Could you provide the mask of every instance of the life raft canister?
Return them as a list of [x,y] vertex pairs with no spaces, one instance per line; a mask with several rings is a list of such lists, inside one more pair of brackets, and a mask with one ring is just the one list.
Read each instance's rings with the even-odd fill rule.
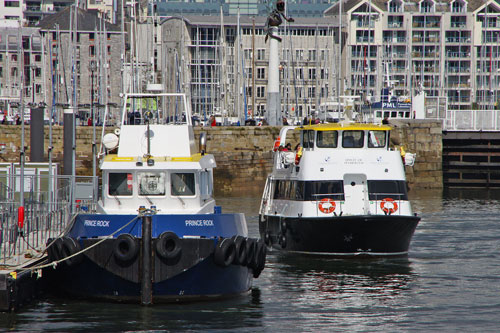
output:
[[325,214],[329,214],[335,211],[336,205],[335,201],[329,198],[323,198],[324,199],[321,199],[319,205],[318,203],[318,207],[321,212]]
[[297,151],[295,155],[295,165],[298,165],[300,162],[301,156],[302,158],[302,147],[298,147]]
[[280,137],[278,136],[274,143],[273,151],[275,152],[279,149],[280,143]]
[[387,214],[392,214],[396,212],[398,208],[397,202],[393,201],[395,200],[391,198],[385,198],[381,201],[380,206],[380,208]]

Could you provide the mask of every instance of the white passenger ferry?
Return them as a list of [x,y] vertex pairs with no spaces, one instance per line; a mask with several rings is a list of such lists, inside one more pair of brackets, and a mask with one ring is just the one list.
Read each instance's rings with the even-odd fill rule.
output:
[[[400,151],[389,147],[391,126],[355,123],[334,123],[282,128],[278,139],[275,143],[273,169],[267,180],[262,199],[260,210],[259,228],[261,236],[269,247],[286,251],[341,256],[369,255],[374,256],[399,256],[407,254],[412,236],[420,218],[413,213],[408,197],[404,163]],[[293,151],[285,148],[287,143],[297,144],[291,138],[291,132],[300,134],[300,146]]]

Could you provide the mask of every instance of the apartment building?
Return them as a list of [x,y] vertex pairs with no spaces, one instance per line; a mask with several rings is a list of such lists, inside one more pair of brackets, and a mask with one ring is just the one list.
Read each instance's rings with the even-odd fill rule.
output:
[[[183,90],[190,94],[193,112],[203,117],[215,113],[242,118],[245,112],[247,116],[263,116],[266,108],[269,54],[268,50],[269,40],[266,44],[266,18],[258,16],[254,19],[250,17],[221,16],[186,16],[182,17],[172,17],[162,22],[162,53],[165,57],[162,61],[165,75],[163,81],[169,91]],[[289,117],[302,117],[318,110],[320,104],[336,94],[337,74],[336,70],[338,49],[334,36],[338,26],[332,24],[331,19],[302,17],[296,19],[293,24],[280,26],[279,35],[282,39],[280,46],[280,73],[282,112]]]
[[472,0],[435,1],[431,0],[413,1],[391,0],[387,1],[373,0],[348,0],[334,5],[325,11],[325,16],[338,21],[340,8],[344,28],[347,35],[343,52],[343,74],[346,78],[344,89],[367,98],[378,96],[382,88],[387,85],[392,85],[397,96],[412,96],[415,90],[424,88],[427,98],[442,96],[447,98],[448,110],[493,109],[498,103],[500,87],[500,6],[496,1]]

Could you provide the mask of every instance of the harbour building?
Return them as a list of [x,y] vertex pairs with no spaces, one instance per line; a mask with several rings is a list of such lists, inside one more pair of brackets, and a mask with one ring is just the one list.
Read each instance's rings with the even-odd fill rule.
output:
[[[210,16],[181,16],[168,18],[162,21],[161,27],[163,39],[163,59],[161,63],[165,65],[163,82],[169,91],[189,91],[194,112],[204,119],[212,113],[237,117],[241,123],[249,117],[263,117],[266,107],[269,58],[266,23],[264,17]],[[335,42],[335,32],[337,28],[330,19],[299,17],[293,23],[281,26],[278,35],[282,40],[279,46],[282,114],[287,117],[301,118],[317,110],[320,104],[336,95],[338,46]]]
[[337,21],[341,12],[344,31],[347,36],[343,50],[343,63],[344,89],[367,99],[378,97],[383,86],[392,86],[395,95],[412,97],[418,89],[424,89],[427,99],[434,100],[434,104],[427,108],[426,117],[446,119],[445,127],[460,129],[469,127],[482,129],[497,128],[498,117],[495,111],[498,107],[500,87],[500,6],[496,1],[468,0],[436,1],[431,0],[413,1],[391,0],[387,1],[369,0],[348,0],[333,5],[325,11],[325,16]]

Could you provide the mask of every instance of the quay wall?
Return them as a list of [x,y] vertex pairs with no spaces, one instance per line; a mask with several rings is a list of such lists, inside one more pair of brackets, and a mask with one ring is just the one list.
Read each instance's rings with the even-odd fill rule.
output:
[[[217,167],[214,174],[215,182],[218,193],[241,195],[250,193],[254,194],[262,192],[266,177],[272,166],[272,155],[271,150],[280,128],[267,126],[261,127],[243,127],[195,127],[195,133],[196,145],[201,131],[208,133],[207,152],[214,155],[217,163]],[[422,120],[392,121],[391,124],[394,128],[391,134],[391,141],[397,145],[403,145],[405,150],[416,154],[416,161],[414,167],[406,167],[407,178],[410,188],[421,189],[441,189],[443,185],[442,170],[442,133],[440,121]],[[76,158],[76,175],[92,175],[92,127],[80,126],[77,129]],[[0,162],[18,162],[20,157],[21,137],[21,125],[0,125],[0,144],[5,144],[5,148],[0,153]],[[52,159],[59,164],[62,172],[63,150],[63,126],[53,126],[52,132],[53,144]],[[29,162],[30,152],[30,135],[29,126],[25,126],[25,133],[26,161]],[[49,130],[47,125],[44,134],[45,140],[44,147],[46,160],[49,146]],[[98,149],[100,142],[101,128],[96,128]],[[112,132],[114,128],[110,128],[106,130]],[[298,136],[293,139],[298,143]]]

